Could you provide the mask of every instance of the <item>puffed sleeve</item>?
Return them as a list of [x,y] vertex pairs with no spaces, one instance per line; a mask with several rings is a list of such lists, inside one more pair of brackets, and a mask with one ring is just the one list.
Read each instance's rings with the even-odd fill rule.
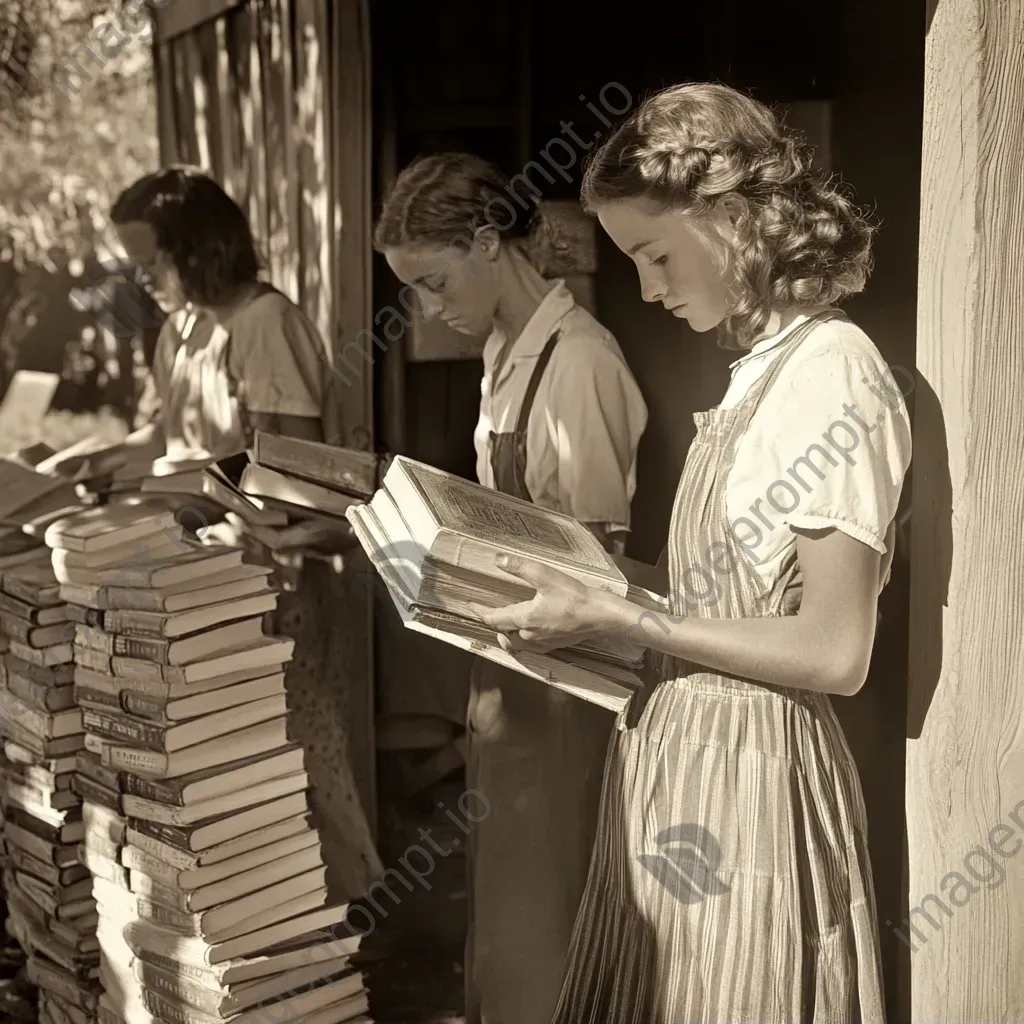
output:
[[603,345],[566,337],[556,363],[553,359],[553,374],[545,410],[549,436],[557,455],[556,487],[559,508],[582,522],[607,524],[614,529],[629,529],[630,508],[636,485],[637,448],[647,422],[647,408],[635,379],[620,355]]
[[786,378],[777,404],[779,448],[776,481],[768,481],[763,496],[777,510],[788,508],[783,517],[790,527],[812,529],[834,527],[884,555],[911,456],[911,429],[904,396],[914,387],[909,373],[850,352],[825,352],[805,361]]
[[326,377],[326,357],[324,345],[315,327],[302,310],[282,295],[272,295],[253,305],[249,315],[232,327],[230,354],[230,371],[234,379],[244,383],[245,403],[251,413],[272,414],[319,418],[322,410]]

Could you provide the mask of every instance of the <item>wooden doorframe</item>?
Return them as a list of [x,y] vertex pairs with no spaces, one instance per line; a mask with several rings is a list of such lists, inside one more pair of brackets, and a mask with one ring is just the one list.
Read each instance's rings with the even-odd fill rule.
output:
[[926,52],[916,376],[914,386],[914,442],[907,773],[909,904],[905,921],[888,923],[908,946],[911,986],[900,1018],[913,1023],[1024,1020],[1024,975],[1019,968],[1024,941],[1024,535],[1024,422],[1019,403],[1024,390],[1024,256],[1021,169],[1024,164],[1024,79],[1018,69],[1024,32],[1024,0],[933,0],[929,8]]

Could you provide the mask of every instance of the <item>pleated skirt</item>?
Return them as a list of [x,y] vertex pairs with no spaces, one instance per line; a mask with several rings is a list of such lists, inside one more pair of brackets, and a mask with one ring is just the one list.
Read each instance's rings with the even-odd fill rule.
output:
[[606,763],[598,832],[586,888],[571,940],[567,972],[552,1024],[884,1024],[876,914],[869,862],[864,805],[855,765],[827,695],[781,690],[700,674],[658,685],[633,728],[620,721]]

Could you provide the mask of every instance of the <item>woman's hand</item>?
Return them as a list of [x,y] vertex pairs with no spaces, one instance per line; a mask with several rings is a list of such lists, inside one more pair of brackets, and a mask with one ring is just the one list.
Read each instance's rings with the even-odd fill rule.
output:
[[548,566],[512,555],[501,555],[497,560],[498,567],[535,588],[537,592],[531,600],[497,609],[476,608],[482,622],[499,633],[499,638],[506,649],[544,652],[573,645],[614,631],[621,615],[621,602],[612,594],[584,585],[571,577]]

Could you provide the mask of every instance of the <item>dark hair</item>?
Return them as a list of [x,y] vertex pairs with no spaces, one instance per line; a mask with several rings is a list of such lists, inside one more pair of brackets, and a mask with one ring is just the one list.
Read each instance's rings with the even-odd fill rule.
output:
[[240,288],[258,279],[260,264],[248,219],[242,210],[212,178],[194,167],[172,166],[143,176],[122,192],[111,208],[111,219],[116,226],[140,221],[153,227],[158,248],[169,255],[179,276],[184,298],[201,306],[216,306],[231,300]]
[[[510,180],[489,161],[468,153],[450,152],[418,158],[399,174],[385,201],[374,234],[374,246],[378,251],[402,246],[430,244],[468,248],[478,228],[492,226],[503,239],[525,239],[534,234],[539,225],[538,191],[523,173]],[[514,187],[518,178],[521,188]]]
[[773,309],[830,304],[862,290],[870,272],[873,225],[835,183],[811,169],[811,152],[799,137],[788,131],[768,107],[733,89],[719,84],[695,83],[670,87],[646,99],[588,159],[582,186],[583,204],[591,212],[603,203],[632,199],[646,199],[663,208],[708,213],[723,199],[739,200],[742,208],[733,265],[739,298],[723,326],[723,334],[736,346],[747,348],[764,328]]

